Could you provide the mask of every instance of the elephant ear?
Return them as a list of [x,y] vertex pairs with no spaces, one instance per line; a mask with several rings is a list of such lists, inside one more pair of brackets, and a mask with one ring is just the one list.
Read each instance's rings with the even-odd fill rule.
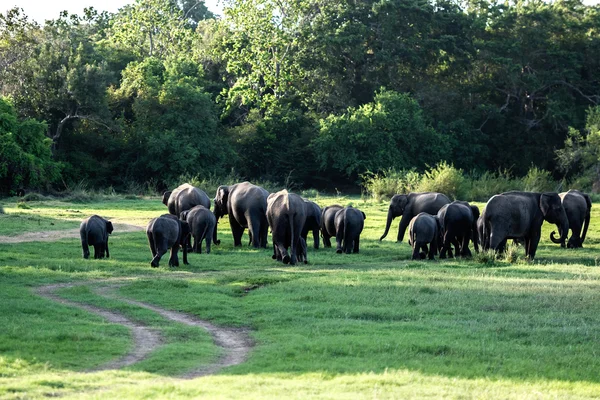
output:
[[475,221],[479,218],[480,214],[480,212],[479,208],[475,205],[471,205],[470,207],[473,214],[474,220]]
[[221,185],[217,190],[216,196],[214,200],[216,204],[217,203],[222,206],[226,204],[228,199],[229,191],[229,190],[228,186]]
[[365,213],[361,211],[362,215],[363,215],[363,219],[366,219],[366,214]]
[[162,202],[165,206],[168,204],[168,201],[172,193],[172,191],[167,191],[163,193]]
[[180,229],[180,239],[182,244],[186,239],[189,234],[190,234],[190,229],[189,224],[185,221],[181,221],[180,219],[179,223]]
[[114,230],[112,222],[108,221],[106,223],[106,229],[108,234],[111,234],[113,231]]
[[558,201],[560,202],[560,199],[556,193],[542,193],[540,197],[540,199],[539,206],[541,210],[543,215],[546,216],[551,209],[552,207],[552,203],[556,201],[555,196],[558,197]]
[[392,204],[394,209],[395,208],[398,214],[402,214],[404,211],[408,203],[408,196],[406,195],[394,195],[392,199]]

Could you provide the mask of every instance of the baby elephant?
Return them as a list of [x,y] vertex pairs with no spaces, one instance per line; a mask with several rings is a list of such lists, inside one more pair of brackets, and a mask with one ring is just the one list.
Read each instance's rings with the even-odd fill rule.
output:
[[[428,259],[432,260],[436,254],[439,246],[441,231],[441,226],[437,216],[433,216],[427,213],[422,212],[411,219],[409,226],[409,243],[413,249],[412,260],[423,259],[428,255]],[[427,247],[428,242],[430,246],[428,251]],[[419,252],[423,249],[423,253]]]
[[171,248],[171,253],[169,261],[169,266],[178,268],[179,264],[177,252],[180,246],[183,248],[183,263],[188,265],[186,240],[190,232],[189,226],[187,222],[179,220],[173,215],[169,214],[165,214],[153,219],[149,223],[146,230],[153,258],[151,262],[152,267],[159,267],[159,263],[162,256]]
[[108,237],[113,231],[113,226],[111,222],[97,215],[93,215],[83,220],[80,226],[80,234],[83,252],[83,258],[88,260],[90,253],[89,246],[94,246],[94,258],[98,259],[106,257],[109,258]]
[[202,241],[206,240],[206,253],[210,255],[211,248],[211,244],[213,236],[213,232],[216,226],[216,218],[212,212],[207,208],[201,205],[197,205],[189,210],[183,211],[180,215],[180,219],[187,222],[189,226],[191,236],[194,238],[194,243],[192,249],[193,252],[198,253],[202,253]]
[[364,220],[366,219],[366,215],[361,211],[350,206],[348,206],[336,212],[334,221],[335,225],[337,247],[336,248],[336,253],[340,253],[344,252],[349,255],[352,252],[359,253],[360,235],[364,227]]

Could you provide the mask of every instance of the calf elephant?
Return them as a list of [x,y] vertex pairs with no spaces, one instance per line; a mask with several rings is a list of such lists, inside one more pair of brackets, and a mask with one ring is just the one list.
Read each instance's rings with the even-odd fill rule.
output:
[[305,242],[307,242],[308,231],[312,231],[313,235],[314,243],[314,248],[317,249],[319,248],[319,235],[321,224],[321,215],[322,211],[320,207],[315,203],[311,201],[304,199],[306,210],[306,221],[302,230],[301,235]]
[[[268,191],[260,187],[247,182],[226,186],[220,186],[217,190],[214,202],[214,213],[217,222],[223,216],[228,215],[235,246],[241,246],[244,229],[248,228],[252,246],[255,248],[266,248],[267,244],[268,226],[266,215]],[[213,236],[213,243],[218,244],[220,243],[217,238],[217,229],[215,228]]]
[[163,194],[162,202],[168,207],[169,213],[178,217],[180,216],[181,212],[188,210],[200,204],[210,210],[210,200],[207,194],[203,191],[187,183],[184,183],[172,191],[168,191]]
[[488,202],[483,213],[482,240],[491,249],[498,251],[504,251],[508,239],[523,240],[526,256],[533,261],[538,246],[541,234],[541,227],[544,220],[557,225],[561,235],[560,240],[565,241],[569,227],[569,222],[560,198],[558,194],[553,192],[540,193],[512,191],[493,196]]
[[[414,260],[423,259],[427,256],[432,261],[437,253],[439,246],[441,231],[441,225],[438,217],[423,212],[412,218],[409,224],[409,243],[412,247],[413,251],[412,258]],[[428,250],[427,244],[429,244],[429,248]]]
[[183,211],[180,216],[180,219],[187,222],[189,226],[190,234],[194,239],[194,242],[192,247],[192,251],[198,253],[202,253],[202,241],[206,240],[206,253],[210,254],[214,230],[216,227],[216,219],[213,213],[204,206],[198,205],[189,210]]
[[344,208],[340,205],[332,205],[326,207],[322,209],[321,218],[321,232],[323,239],[323,243],[324,247],[328,248],[332,247],[330,238],[336,236],[335,220],[335,216],[337,212]]
[[190,232],[188,223],[180,220],[176,217],[170,214],[164,214],[159,217],[152,219],[147,226],[146,233],[148,238],[151,251],[153,258],[151,262],[152,267],[159,267],[159,263],[161,258],[167,251],[170,247],[171,253],[169,263],[170,267],[179,267],[178,250],[181,245],[183,252],[183,263],[188,265],[187,256],[187,238]]
[[572,234],[567,243],[563,239],[562,241],[555,237],[555,231],[552,232],[550,236],[552,242],[559,244],[563,247],[574,248],[581,248],[586,236],[590,220],[592,203],[591,199],[588,195],[577,190],[571,190],[559,194],[563,207],[564,207]]
[[361,211],[351,206],[348,206],[336,212],[334,221],[336,234],[336,253],[340,253],[345,252],[346,254],[355,253],[359,253],[360,235],[364,227],[364,220],[366,219],[366,215]]
[[451,203],[448,197],[443,194],[434,192],[426,192],[422,193],[410,193],[406,195],[397,194],[392,197],[388,210],[386,226],[385,231],[380,238],[381,241],[387,236],[393,219],[399,216],[402,216],[398,232],[397,241],[402,242],[406,230],[413,217],[422,212],[424,212],[432,215],[436,215],[443,205]]
[[[274,252],[274,258],[281,261],[285,264],[295,265],[298,260],[298,255],[302,253],[302,238],[301,233],[306,220],[306,208],[304,200],[297,194],[290,193],[286,190],[268,195],[266,217],[272,232],[272,237]],[[306,251],[306,243],[304,240],[304,252]],[[303,259],[306,264],[305,252]],[[288,255],[288,248],[290,248],[290,252]]]
[[456,256],[470,257],[472,255],[469,246],[469,242],[473,240],[475,251],[479,251],[478,241],[477,220],[480,215],[479,208],[464,201],[455,201],[445,205],[438,211],[437,215],[441,229],[440,233],[442,240],[439,244],[440,250],[440,258],[446,258],[446,252],[452,258],[451,247],[454,243]]
[[108,236],[113,232],[113,226],[111,222],[97,215],[92,215],[81,222],[80,227],[80,234],[83,253],[83,258],[88,259],[90,254],[89,246],[94,246],[94,259],[109,258]]

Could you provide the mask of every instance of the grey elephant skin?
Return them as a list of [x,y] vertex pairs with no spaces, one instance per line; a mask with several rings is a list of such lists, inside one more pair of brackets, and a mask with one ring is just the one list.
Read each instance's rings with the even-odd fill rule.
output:
[[[267,248],[268,224],[266,215],[268,191],[261,187],[254,185],[249,182],[244,182],[228,186],[220,186],[217,190],[214,202],[214,212],[217,222],[223,216],[228,215],[235,246],[242,246],[241,240],[244,230],[248,228],[251,243],[254,248]],[[219,244],[217,236],[217,229],[214,229],[213,243]]]
[[113,226],[111,222],[97,215],[93,215],[81,221],[80,228],[80,234],[83,253],[83,258],[88,259],[90,254],[89,246],[94,246],[94,259],[109,258],[108,235],[113,232]]
[[567,192],[558,193],[566,213],[572,234],[567,243],[555,237],[555,231],[551,232],[550,238],[552,242],[559,244],[563,247],[572,248],[581,248],[585,239],[590,222],[592,202],[590,196],[577,190],[570,190]]
[[402,242],[407,228],[412,218],[422,212],[424,212],[432,215],[436,215],[442,206],[451,202],[447,196],[443,194],[434,192],[426,192],[422,193],[397,194],[392,197],[388,210],[386,226],[385,231],[380,238],[381,241],[387,236],[393,220],[398,216],[402,216],[398,232],[397,241]]
[[361,210],[348,206],[336,212],[334,220],[336,235],[336,253],[341,253],[343,252],[347,254],[354,253],[359,253],[360,247],[360,235],[364,227],[364,220],[366,219],[366,215]]
[[319,241],[319,236],[321,225],[321,215],[322,211],[320,207],[315,203],[307,199],[303,199],[305,203],[306,213],[306,221],[303,228],[301,235],[306,244],[307,242],[308,233],[312,230],[313,236],[313,246],[315,249],[319,249],[320,239]]
[[172,191],[168,191],[163,194],[162,202],[168,207],[169,213],[178,217],[179,217],[182,212],[190,209],[200,204],[210,210],[210,199],[206,193],[200,189],[193,186],[187,183],[184,183]]
[[504,251],[508,239],[513,239],[524,242],[525,254],[530,260],[534,259],[541,235],[541,227],[544,220],[557,225],[558,229],[561,234],[560,240],[565,240],[569,227],[569,223],[559,195],[554,192],[539,193],[533,192],[524,192],[512,191],[493,196],[488,202],[482,214],[482,223],[481,230],[484,244],[484,248],[488,248],[498,251]]
[[[306,220],[306,208],[304,200],[298,194],[290,193],[286,189],[268,196],[266,216],[272,232],[272,237],[274,252],[274,258],[281,261],[285,264],[295,265],[298,261],[299,253],[306,264],[306,258],[302,253],[302,238],[301,234]],[[306,243],[304,240],[304,253],[306,250]],[[288,254],[288,247],[290,250]]]
[[340,205],[330,205],[332,206],[327,206],[322,209],[321,218],[321,232],[323,239],[323,244],[326,249],[332,247],[331,238],[336,236],[335,219],[336,212],[344,208]]
[[148,225],[146,231],[151,251],[153,258],[151,262],[151,266],[157,268],[161,258],[170,248],[171,252],[169,262],[169,267],[179,267],[178,252],[180,245],[183,250],[183,263],[188,265],[187,254],[187,247],[186,242],[190,232],[188,223],[180,220],[176,217],[170,214],[165,214],[151,220]]
[[192,251],[196,253],[202,253],[202,242],[206,241],[206,253],[210,254],[212,241],[215,227],[216,227],[216,219],[213,213],[207,208],[201,205],[198,205],[189,210],[183,211],[180,216],[180,220],[188,222],[191,237],[194,239]]
[[438,211],[437,216],[441,227],[440,258],[446,258],[446,255],[452,257],[452,244],[455,248],[455,255],[458,256],[459,254],[463,257],[470,257],[472,254],[469,248],[469,244],[472,239],[474,245],[475,251],[479,252],[477,222],[480,215],[479,208],[464,201],[455,201],[445,205]]
[[409,224],[409,243],[412,247],[413,251],[412,258],[414,260],[423,259],[427,257],[431,260],[433,260],[438,251],[441,233],[441,225],[437,216],[422,212],[412,218]]

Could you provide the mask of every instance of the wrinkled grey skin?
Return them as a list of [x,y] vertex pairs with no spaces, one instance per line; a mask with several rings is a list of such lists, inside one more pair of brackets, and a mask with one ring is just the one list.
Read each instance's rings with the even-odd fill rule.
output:
[[[272,232],[272,237],[274,252],[274,258],[287,264],[295,265],[298,261],[298,255],[302,254],[302,238],[301,233],[306,220],[306,206],[304,201],[299,195],[284,190],[268,195],[266,217]],[[304,255],[306,251],[306,243],[304,240]],[[301,257],[305,263],[307,263],[306,257]],[[288,254],[288,247],[290,251]]]
[[[217,222],[223,216],[228,215],[235,246],[242,246],[241,240],[244,230],[248,227],[251,243],[254,248],[266,248],[267,244],[268,228],[268,223],[266,218],[267,200],[269,192],[261,187],[252,184],[248,182],[244,182],[228,186],[220,186],[217,190],[214,202],[214,212]],[[219,244],[220,242],[217,238],[217,230],[215,227],[213,238],[213,244]]]
[[336,236],[335,220],[335,216],[337,212],[344,208],[340,205],[332,205],[326,207],[322,209],[321,218],[321,227],[320,227],[323,240],[323,244],[326,249],[332,247],[330,238]]
[[210,254],[214,230],[216,226],[216,219],[213,213],[204,206],[198,205],[189,210],[183,211],[180,216],[180,219],[187,222],[189,226],[190,234],[194,239],[192,251],[196,253],[202,253],[202,241],[206,240],[206,253]]
[[364,227],[364,220],[366,219],[366,215],[358,209],[348,206],[336,212],[334,220],[336,235],[336,253],[340,253],[345,252],[346,254],[355,253],[359,253],[360,235]]
[[169,262],[170,267],[179,267],[178,254],[178,250],[180,246],[183,248],[183,263],[188,265],[187,256],[187,248],[186,243],[190,232],[188,223],[178,219],[174,215],[168,214],[164,214],[159,217],[152,219],[147,226],[146,233],[148,238],[151,251],[153,258],[151,262],[151,266],[157,268],[161,258],[167,251],[170,247],[171,251]]
[[168,191],[163,194],[162,202],[168,207],[169,213],[178,217],[179,217],[182,212],[190,209],[200,204],[210,210],[210,200],[205,192],[187,183],[184,183],[172,191]]
[[489,243],[488,239],[484,234],[485,207],[476,222],[476,225],[478,237],[481,247],[482,251],[485,251],[489,250]]
[[[441,230],[440,222],[437,216],[422,212],[412,218],[409,224],[409,243],[413,249],[412,259],[415,260],[423,259],[427,257],[432,261],[438,250]],[[430,244],[429,249],[427,248],[427,244]]]
[[409,224],[413,217],[422,212],[424,212],[432,215],[436,215],[443,205],[451,203],[448,197],[443,194],[434,192],[425,192],[423,193],[410,193],[406,195],[394,195],[391,200],[388,210],[386,226],[384,234],[380,237],[380,241],[384,239],[387,235],[391,226],[393,219],[399,216],[402,216],[398,232],[397,241],[402,242],[404,235]]
[[305,242],[307,242],[308,231],[313,231],[314,246],[315,250],[319,248],[319,235],[321,224],[321,215],[322,211],[320,207],[315,203],[309,200],[303,199],[305,203],[306,209],[306,221],[303,228],[301,235]]
[[552,192],[541,193],[512,191],[493,196],[488,202],[483,213],[482,241],[496,252],[505,250],[507,239],[523,240],[525,249],[525,254],[530,260],[534,259],[541,235],[541,227],[544,220],[557,225],[558,229],[561,234],[560,240],[565,241],[569,228],[569,223],[558,193]]
[[83,253],[83,258],[88,260],[90,253],[89,246],[94,246],[94,259],[109,258],[108,235],[113,232],[113,226],[111,222],[97,215],[92,215],[81,222],[80,227],[80,234]]
[[446,253],[452,258],[452,251],[451,246],[455,245],[455,254],[464,257],[470,257],[472,254],[469,248],[469,241],[473,241],[475,250],[479,252],[478,240],[477,221],[480,215],[479,208],[464,201],[455,201],[445,205],[438,211],[437,215],[441,228],[441,240],[439,244],[440,248],[440,259],[446,258]]
[[569,222],[569,227],[571,230],[572,234],[567,243],[555,237],[555,231],[551,232],[550,238],[553,243],[561,244],[561,247],[574,248],[581,248],[586,236],[590,220],[592,203],[591,198],[586,194],[577,190],[571,190],[559,194]]

